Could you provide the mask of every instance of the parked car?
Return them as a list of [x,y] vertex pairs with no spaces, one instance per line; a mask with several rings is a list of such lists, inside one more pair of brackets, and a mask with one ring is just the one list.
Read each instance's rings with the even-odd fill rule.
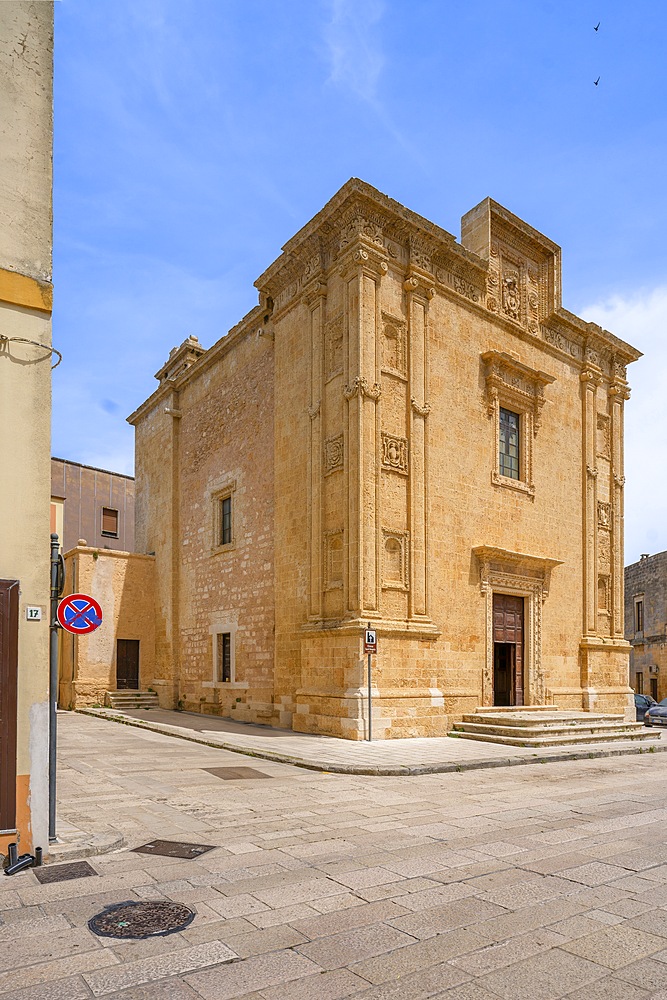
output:
[[636,719],[638,722],[642,722],[646,725],[650,725],[646,718],[647,713],[650,708],[657,705],[657,702],[651,696],[642,694],[635,694],[634,699],[636,711]]
[[644,724],[648,726],[667,726],[667,698],[656,704],[651,705],[645,714]]

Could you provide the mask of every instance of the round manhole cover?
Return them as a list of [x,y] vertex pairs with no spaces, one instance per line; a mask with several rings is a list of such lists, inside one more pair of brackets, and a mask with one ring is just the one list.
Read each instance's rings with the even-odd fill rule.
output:
[[181,903],[167,901],[128,901],[110,906],[89,920],[88,925],[95,934],[108,937],[137,939],[165,935],[182,930],[194,919],[196,913]]

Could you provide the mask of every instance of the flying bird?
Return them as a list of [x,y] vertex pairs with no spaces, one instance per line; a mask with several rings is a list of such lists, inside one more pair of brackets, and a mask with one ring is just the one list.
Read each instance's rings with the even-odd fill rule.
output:
[[594,27],[594,31],[596,31],[597,32],[600,26],[601,22],[597,22],[599,23],[595,26]]
[[594,85],[597,87],[601,78],[600,76],[594,81]]

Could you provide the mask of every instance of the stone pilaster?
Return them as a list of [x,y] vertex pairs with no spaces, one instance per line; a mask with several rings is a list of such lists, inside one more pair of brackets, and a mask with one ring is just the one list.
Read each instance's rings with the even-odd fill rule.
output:
[[322,615],[323,574],[322,569],[322,458],[323,446],[322,433],[323,383],[324,379],[323,366],[324,329],[327,287],[323,282],[317,282],[306,299],[310,312],[310,402],[308,410],[310,421],[308,496],[310,555],[310,593],[309,616],[318,620]]
[[408,521],[412,547],[410,564],[411,574],[409,617],[420,619],[428,618],[427,511],[428,467],[427,440],[427,420],[430,409],[428,398],[428,304],[435,291],[412,276],[404,284],[407,300],[409,352],[409,393],[410,397],[409,430],[410,461],[409,466],[409,498]]
[[583,472],[583,593],[584,599],[583,630],[584,636],[595,636],[597,632],[597,487],[596,438],[597,416],[596,399],[597,389],[601,382],[601,374],[597,369],[587,368],[581,374],[582,394]]
[[347,404],[348,478],[347,530],[348,546],[347,577],[347,610],[353,617],[379,614],[379,534],[377,518],[378,511],[379,475],[378,462],[379,418],[377,405],[380,395],[380,363],[377,341],[379,305],[379,282],[387,267],[377,250],[368,250],[360,246],[349,257],[343,273],[346,283],[346,306],[348,327],[345,396]]
[[611,419],[611,527],[612,552],[611,567],[612,572],[611,589],[611,635],[619,639],[624,639],[624,527],[624,451],[623,447],[624,433],[624,401],[630,398],[629,386],[623,381],[615,380],[609,387],[608,391]]

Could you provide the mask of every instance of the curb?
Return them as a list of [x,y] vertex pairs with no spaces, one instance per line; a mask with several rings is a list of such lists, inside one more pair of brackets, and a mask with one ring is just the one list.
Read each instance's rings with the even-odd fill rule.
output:
[[65,842],[50,844],[46,863],[50,864],[80,859],[108,853],[121,849],[126,843],[124,836],[118,832],[111,834],[99,834],[82,841],[69,843]]
[[459,762],[444,762],[440,764],[377,766],[349,765],[323,761],[316,763],[286,754],[243,747],[230,743],[176,731],[168,725],[135,719],[120,715],[111,715],[103,710],[82,708],[73,710],[77,713],[178,738],[187,741],[252,757],[290,765],[313,771],[355,775],[382,776],[417,776],[427,774],[461,772],[483,769],[531,764],[561,763],[572,760],[600,759],[620,756],[667,752],[667,743],[656,746],[654,742],[649,746],[630,745],[620,748],[578,750],[545,756],[536,753],[529,757],[494,758]]

